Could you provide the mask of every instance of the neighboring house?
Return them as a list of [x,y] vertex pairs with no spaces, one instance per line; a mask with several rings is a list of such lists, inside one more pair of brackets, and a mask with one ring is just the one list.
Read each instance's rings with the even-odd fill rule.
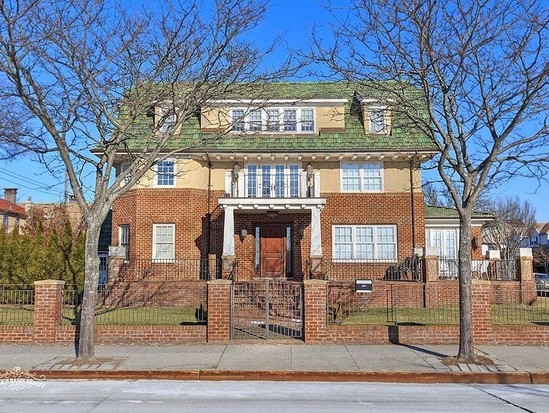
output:
[[[441,278],[455,278],[457,275],[457,265],[459,242],[459,216],[457,210],[448,207],[430,206],[425,205],[425,245],[436,249],[440,258],[439,270]],[[487,271],[483,267],[486,254],[490,247],[483,239],[483,227],[486,223],[494,220],[494,215],[489,213],[475,212],[472,217],[472,260],[473,270],[477,271]]]
[[[249,94],[209,101],[193,119],[178,130],[171,146],[165,148],[166,153],[178,148],[187,148],[160,162],[133,187],[113,204],[113,243],[125,247],[127,261],[147,260],[153,263],[176,263],[182,260],[216,258],[223,263],[223,276],[234,276],[241,280],[265,277],[279,277],[300,280],[317,274],[328,263],[334,275],[338,267],[351,268],[339,277],[352,279],[361,273],[353,270],[380,263],[395,264],[411,257],[415,247],[425,246],[425,214],[419,165],[436,154],[436,147],[427,136],[406,123],[392,100],[381,98],[370,90],[333,83],[275,83],[261,89],[269,93],[259,98],[251,88]],[[143,113],[142,123],[144,135],[152,130],[163,110],[160,103],[152,116]],[[142,149],[144,143],[137,139],[129,145],[133,149]],[[128,167],[121,153],[118,169]],[[384,270],[379,270],[375,277],[383,278]],[[169,124],[164,121],[159,133]]]
[[4,188],[4,199],[0,198],[0,206],[1,228],[6,232],[11,232],[15,228],[19,228],[23,225],[27,215],[24,208],[16,204],[17,188]]
[[529,238],[526,243],[528,247],[532,247],[540,245],[549,245],[549,222],[544,223],[535,223],[530,230]]

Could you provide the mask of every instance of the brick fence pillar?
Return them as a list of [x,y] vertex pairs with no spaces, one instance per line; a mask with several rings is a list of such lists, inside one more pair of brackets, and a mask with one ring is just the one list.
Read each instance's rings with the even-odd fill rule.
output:
[[207,339],[208,342],[228,341],[231,337],[231,294],[232,280],[218,280],[212,280],[208,281],[208,300]]
[[521,303],[530,305],[537,300],[537,293],[536,284],[533,273],[533,257],[531,248],[519,248],[516,255],[516,263],[517,279],[520,283],[521,297]]
[[304,341],[307,343],[316,343],[325,341],[327,330],[327,281],[312,279],[304,281]]
[[492,287],[490,281],[480,280],[472,280],[472,292],[473,334],[475,343],[484,343],[489,342],[492,338],[492,321],[491,317],[492,297]]
[[34,327],[33,340],[38,343],[52,343],[56,341],[56,332],[58,327],[61,323],[62,318],[63,298],[63,290],[65,282],[58,280],[45,280],[34,282],[35,290],[34,317]]
[[435,282],[439,281],[439,258],[438,249],[434,247],[426,247],[425,250],[424,264],[425,282]]

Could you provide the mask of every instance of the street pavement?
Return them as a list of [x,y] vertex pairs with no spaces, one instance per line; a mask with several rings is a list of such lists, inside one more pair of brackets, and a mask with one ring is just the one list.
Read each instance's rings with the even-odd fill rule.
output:
[[95,349],[96,357],[91,360],[76,359],[73,345],[0,345],[0,380],[25,374],[32,375],[42,375],[47,378],[72,379],[100,378],[105,379],[164,379],[187,380],[217,380],[352,381],[422,383],[530,383],[549,384],[549,346],[476,346],[477,354],[490,360],[483,364],[458,364],[447,359],[457,355],[458,346],[444,345],[369,345],[347,344],[321,345],[262,343],[195,344],[164,346],[126,345],[97,345]]

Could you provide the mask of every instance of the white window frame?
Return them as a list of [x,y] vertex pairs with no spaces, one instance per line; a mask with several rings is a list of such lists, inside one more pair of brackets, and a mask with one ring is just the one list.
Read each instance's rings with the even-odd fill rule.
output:
[[[312,134],[316,133],[317,122],[316,121],[316,107],[281,107],[247,108],[236,107],[230,109],[230,116],[231,132],[236,133],[248,133],[303,134]],[[288,129],[286,114],[290,112],[295,112],[295,127]],[[275,122],[273,121],[271,115],[275,113],[275,110],[278,115]],[[261,119],[256,118],[258,111],[261,115]],[[293,121],[290,125],[294,125]]]
[[[426,229],[426,243],[428,247],[438,248],[439,257],[443,257],[449,259],[458,259],[458,252],[459,234],[457,228],[431,227]],[[438,237],[440,234],[440,240]],[[452,245],[448,244],[452,243]]]
[[[358,193],[362,192],[367,193],[378,193],[383,192],[384,184],[384,162],[341,162],[340,167],[340,188],[341,192],[349,192]],[[355,166],[358,171],[358,176],[345,175],[345,165],[350,165]],[[359,182],[359,189],[349,189],[346,185],[346,180],[350,180],[356,178]],[[374,180],[379,181],[379,185],[376,185],[376,189],[367,189],[369,180]],[[375,171],[379,171],[379,175],[372,175],[367,172],[370,171]],[[367,166],[372,166],[375,165],[375,168],[370,168]]]
[[[287,163],[265,162],[263,163],[251,163],[246,165],[245,172],[245,184],[246,196],[250,197],[273,198],[299,198],[300,192],[302,166],[298,163]],[[269,168],[268,177],[264,177],[265,170],[264,166]],[[269,181],[269,188],[263,188],[265,182]],[[282,183],[282,187],[280,187],[279,183]],[[254,172],[250,173],[251,169]]]
[[[387,134],[388,128],[388,108],[383,106],[369,106],[368,110],[369,132],[373,134],[381,134],[379,135]],[[381,114],[381,116],[374,116],[374,114]],[[381,122],[377,122],[377,120],[381,120]]]
[[[177,114],[177,108],[173,108],[172,102],[165,102],[158,105],[156,112],[158,114],[158,118],[156,124],[160,133],[166,133],[173,132],[173,129],[176,124],[178,119]],[[174,109],[175,113],[169,113]]]
[[[175,187],[176,185],[177,164],[175,158],[168,158],[157,162],[155,166],[155,186],[158,187],[164,188],[169,187]],[[160,174],[158,170],[159,165],[165,162],[169,162],[173,163],[173,172],[171,173],[164,173]],[[164,176],[164,175],[168,176],[172,175],[172,183],[165,184],[159,182],[160,175]]]
[[[230,114],[231,112],[231,131],[234,132],[244,132],[245,130],[245,112],[246,112],[244,108],[232,108]],[[236,115],[235,112],[239,112]]]
[[[152,260],[156,262],[167,262],[175,260],[175,224],[171,223],[158,223],[153,225],[152,252]],[[164,228],[170,229],[171,233],[171,241],[163,241],[159,242],[158,237],[161,234],[158,234],[159,230]],[[160,245],[171,245],[171,251],[166,251],[169,253],[164,256],[159,257],[160,251],[158,251]]]
[[124,252],[125,261],[129,261],[129,251],[131,239],[130,234],[130,225],[128,224],[123,224],[119,225],[119,246],[121,246],[125,248],[125,254]]
[[[381,225],[358,225],[334,224],[332,227],[332,258],[333,262],[351,262],[355,263],[366,262],[396,262],[398,255],[398,239],[397,228],[395,224]],[[344,241],[336,242],[336,234],[338,228],[351,229],[351,239],[348,243],[351,247],[351,257],[342,258],[337,256],[338,247],[337,246],[344,243]],[[359,257],[358,244],[372,244],[372,257],[366,258]],[[358,232],[362,229],[366,229],[372,231],[372,241],[368,242],[358,242]],[[382,235],[382,230],[391,229],[393,237],[393,242],[384,242],[378,238]],[[384,257],[383,251],[380,247],[383,245],[392,245],[394,252],[393,256],[389,258]]]

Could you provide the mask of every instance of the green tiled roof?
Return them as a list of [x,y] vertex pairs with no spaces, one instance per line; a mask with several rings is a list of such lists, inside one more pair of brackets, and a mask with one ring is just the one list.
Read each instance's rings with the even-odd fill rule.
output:
[[[348,99],[345,110],[345,130],[337,131],[320,131],[320,135],[302,134],[250,134],[200,132],[200,115],[196,114],[182,126],[180,134],[172,139],[165,148],[166,151],[179,150],[183,152],[214,152],[222,153],[245,152],[307,152],[314,151],[337,152],[396,151],[435,151],[436,147],[429,137],[411,125],[405,125],[394,109],[391,113],[391,135],[367,134],[362,123],[359,98],[381,98],[380,93],[363,85],[359,88],[345,83],[325,82],[295,82],[291,83],[274,83],[241,87],[238,94],[226,93],[223,99],[334,99]],[[127,142],[130,149],[137,150],[145,150],[154,125],[154,118],[145,116],[139,119],[130,131],[131,136]],[[410,88],[410,99],[418,100]]]
[[[425,218],[458,218],[459,216],[457,210],[453,208],[436,206],[425,205]],[[481,212],[475,211],[473,214],[473,218],[478,218],[493,219],[494,215],[490,213]]]

